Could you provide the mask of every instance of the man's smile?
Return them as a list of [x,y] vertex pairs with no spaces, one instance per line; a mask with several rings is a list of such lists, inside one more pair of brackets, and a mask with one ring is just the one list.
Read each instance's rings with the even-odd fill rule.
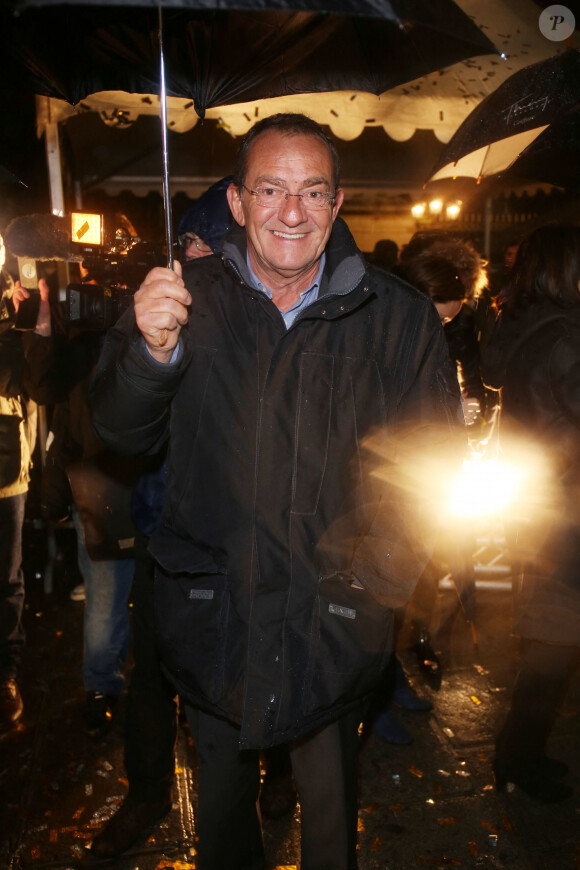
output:
[[280,231],[272,230],[273,234],[278,237],[286,239],[300,239],[305,237],[308,233],[285,233]]

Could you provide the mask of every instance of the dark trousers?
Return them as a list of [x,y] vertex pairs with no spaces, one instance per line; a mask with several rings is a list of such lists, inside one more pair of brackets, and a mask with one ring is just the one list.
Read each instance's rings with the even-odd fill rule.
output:
[[570,670],[578,658],[578,647],[543,643],[535,640],[525,640],[522,646],[519,669],[514,683],[510,709],[502,729],[498,735],[496,742],[497,757],[501,762],[522,763],[542,758],[569,678]]
[[[198,859],[200,870],[264,870],[265,864],[260,821],[257,805],[260,787],[259,751],[239,751],[239,727],[187,705],[186,712],[198,754],[199,770],[199,802],[197,818],[197,831],[199,838]],[[358,729],[362,714],[359,709],[289,745],[290,755],[301,808],[301,870],[356,870]]]
[[24,575],[22,569],[22,531],[25,513],[26,493],[0,499],[0,679],[15,678],[18,673],[22,648],[25,641],[25,635],[21,620],[23,609],[25,593]]
[[177,706],[175,691],[161,670],[155,627],[154,596],[154,563],[146,551],[147,539],[137,535],[135,547],[135,574],[133,586],[133,655],[134,663],[130,678],[126,707],[125,764],[129,782],[129,793],[132,799],[143,801],[159,801],[170,795],[174,777],[175,762],[174,753],[177,730]]

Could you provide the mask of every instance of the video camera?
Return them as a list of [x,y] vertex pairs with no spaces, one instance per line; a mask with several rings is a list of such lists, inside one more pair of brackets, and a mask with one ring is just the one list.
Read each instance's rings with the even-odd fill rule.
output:
[[17,257],[20,282],[32,295],[20,304],[14,323],[17,329],[34,329],[38,314],[39,296],[37,291],[39,278],[44,278],[52,290],[64,304],[66,324],[80,329],[105,331],[111,327],[131,304],[134,294],[152,267],[168,263],[164,245],[143,242],[136,234],[129,221],[120,215],[112,231],[105,225],[103,215],[75,212],[69,216],[35,215],[16,218],[7,227],[4,236],[7,249]]

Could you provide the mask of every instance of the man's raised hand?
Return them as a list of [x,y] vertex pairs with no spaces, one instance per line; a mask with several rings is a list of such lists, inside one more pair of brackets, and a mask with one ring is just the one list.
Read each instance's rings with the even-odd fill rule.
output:
[[150,271],[135,295],[135,313],[137,325],[144,337],[151,355],[160,362],[169,362],[177,345],[181,329],[188,321],[188,307],[193,299],[185,288],[181,275],[181,264],[176,261],[173,270],[166,268],[156,267]]

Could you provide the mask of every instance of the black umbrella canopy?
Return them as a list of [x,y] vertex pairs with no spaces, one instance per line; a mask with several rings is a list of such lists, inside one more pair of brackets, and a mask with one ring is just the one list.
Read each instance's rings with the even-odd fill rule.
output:
[[[190,98],[201,117],[207,108],[290,94],[344,90],[363,91],[376,94],[469,57],[497,52],[494,45],[452,0],[298,0],[182,0],[162,4],[166,95]],[[1,13],[4,70],[12,68],[12,86],[78,103],[89,94],[105,90],[121,90],[136,93],[160,93],[158,4],[55,2],[51,0],[20,0],[15,11]]]
[[20,9],[39,7],[72,6],[123,6],[161,8],[193,8],[204,10],[228,9],[261,11],[274,9],[311,11],[375,17],[387,17],[395,15],[390,0],[22,0],[17,4]]
[[[547,60],[533,64],[513,74],[479,104],[460,126],[444,149],[430,179],[467,175],[482,177],[507,170],[524,153],[528,154],[536,138],[545,136],[550,125],[558,124],[580,110],[580,51],[570,49]],[[569,150],[572,139],[577,133],[577,126],[562,127],[562,145]],[[545,138],[544,143],[554,146],[556,140]],[[536,153],[548,154],[541,144]],[[580,144],[580,140],[576,139],[576,147]]]
[[562,119],[553,123],[524,150],[505,174],[505,178],[529,180],[548,183],[565,189],[571,192],[580,192],[580,104],[576,110]]

